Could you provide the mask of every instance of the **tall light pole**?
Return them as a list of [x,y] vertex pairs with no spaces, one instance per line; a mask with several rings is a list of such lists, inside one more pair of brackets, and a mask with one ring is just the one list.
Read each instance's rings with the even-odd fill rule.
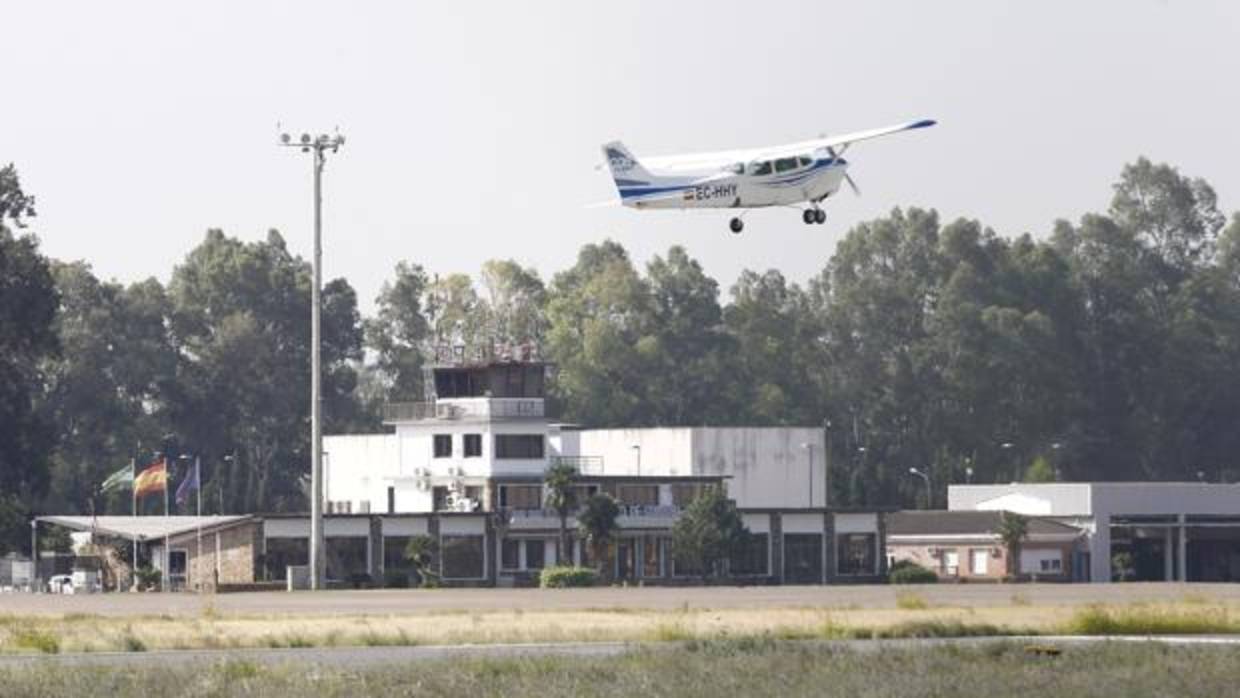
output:
[[325,134],[314,137],[304,133],[296,143],[289,134],[285,133],[280,136],[282,146],[299,147],[302,153],[313,153],[314,209],[312,306],[311,369],[311,449],[312,453],[311,474],[311,533],[309,545],[310,583],[312,591],[322,588],[325,564],[323,553],[322,484],[321,381],[321,329],[320,325],[321,291],[321,178],[327,151],[337,152],[346,139],[338,133],[330,136]]
[[932,508],[932,497],[931,482],[928,474],[919,470],[915,467],[909,467],[909,473],[922,478],[926,485],[926,499],[927,509]]

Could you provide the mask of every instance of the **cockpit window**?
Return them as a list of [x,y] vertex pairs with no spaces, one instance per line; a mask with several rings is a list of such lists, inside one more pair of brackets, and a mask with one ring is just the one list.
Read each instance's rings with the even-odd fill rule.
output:
[[797,168],[797,158],[793,157],[789,158],[783,158],[775,161],[775,171],[778,173],[789,171]]
[[806,167],[810,165],[812,161],[808,156],[798,156],[798,162],[801,167]]
[[772,172],[772,166],[770,161],[762,161],[760,162],[754,162],[749,164],[749,174],[757,176],[768,175]]

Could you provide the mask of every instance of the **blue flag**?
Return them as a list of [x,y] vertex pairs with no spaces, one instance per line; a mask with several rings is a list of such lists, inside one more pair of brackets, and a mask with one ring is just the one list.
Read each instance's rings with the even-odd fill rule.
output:
[[184,479],[176,491],[176,501],[179,506],[183,506],[186,502],[190,493],[200,488],[200,460],[196,457],[193,469]]

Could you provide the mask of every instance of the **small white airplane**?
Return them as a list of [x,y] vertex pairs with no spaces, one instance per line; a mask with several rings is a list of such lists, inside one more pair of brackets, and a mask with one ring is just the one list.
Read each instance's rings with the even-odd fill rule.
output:
[[[640,209],[756,208],[808,204],[801,215],[805,224],[824,224],[826,216],[819,204],[837,192],[845,180],[858,196],[860,191],[847,172],[848,163],[842,156],[852,143],[894,133],[933,126],[934,120],[917,121],[839,136],[826,137],[774,147],[652,158],[640,161],[619,141],[608,143],[602,149],[624,206]],[[730,231],[740,233],[743,229],[742,214],[730,220]]]

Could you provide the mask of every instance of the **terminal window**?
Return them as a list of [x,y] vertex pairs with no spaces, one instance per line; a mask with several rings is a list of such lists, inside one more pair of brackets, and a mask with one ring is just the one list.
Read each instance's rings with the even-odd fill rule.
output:
[[544,436],[540,434],[496,434],[495,439],[495,459],[544,459]]
[[444,458],[451,457],[452,453],[452,438],[450,434],[435,434],[433,438],[434,458]]

